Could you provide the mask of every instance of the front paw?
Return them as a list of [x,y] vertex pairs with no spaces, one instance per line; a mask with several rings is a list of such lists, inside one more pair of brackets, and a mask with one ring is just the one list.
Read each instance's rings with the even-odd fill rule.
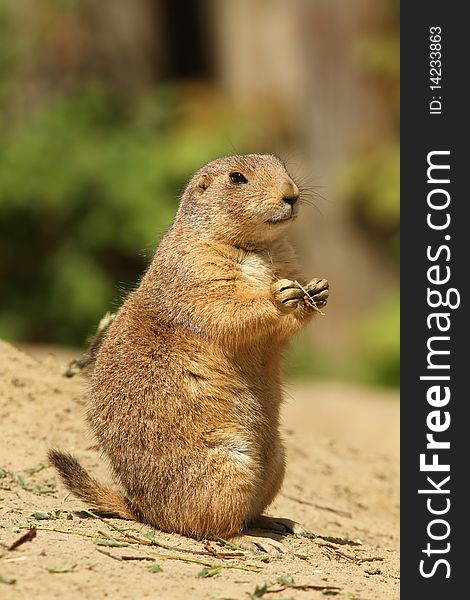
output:
[[329,295],[329,284],[326,279],[318,278],[314,278],[304,287],[307,294],[304,298],[305,304],[313,309],[319,309],[326,306]]
[[296,309],[303,300],[305,294],[299,286],[298,283],[287,279],[281,279],[272,284],[271,288],[275,303],[282,312],[289,313]]

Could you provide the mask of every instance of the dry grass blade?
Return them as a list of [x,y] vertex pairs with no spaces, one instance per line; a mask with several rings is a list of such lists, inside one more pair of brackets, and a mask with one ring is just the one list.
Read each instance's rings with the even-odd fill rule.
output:
[[[114,555],[110,552],[108,552],[99,548],[96,548],[97,551],[102,554],[114,560],[121,561],[125,560],[124,559],[124,558],[120,556]],[[149,560],[153,560],[155,559],[151,559]]]
[[39,464],[29,468],[24,468],[22,471],[28,475],[33,475],[47,468],[50,468],[51,466],[50,464],[43,462],[39,463]]
[[[134,544],[149,546],[157,546],[169,550],[173,550],[177,551],[180,550],[176,547],[173,547],[160,542],[155,539],[154,536],[146,536],[146,539],[137,536],[129,533],[125,530],[115,525],[109,521],[101,517],[93,512],[89,510],[85,510],[84,512],[93,518],[97,519],[105,524],[111,529],[121,534],[125,539]],[[198,551],[186,551],[191,553],[195,553]],[[107,536],[108,538],[111,536]]]
[[[62,530],[57,528],[41,527],[35,527],[39,531],[47,531],[59,533],[69,535],[74,535],[87,538],[96,539],[103,539],[101,535],[86,533],[87,532],[72,531]],[[20,529],[30,529],[30,526],[19,526]]]
[[121,555],[120,559],[123,561],[152,561],[157,560],[152,557],[146,556],[141,556],[125,555]]
[[158,573],[163,571],[163,570],[160,565],[156,564],[154,564],[147,567],[147,571],[151,572],[152,573]]
[[304,585],[296,585],[288,586],[294,589],[305,591],[310,590],[321,591],[325,592],[326,591],[337,593],[341,592],[341,587],[331,585],[309,584]]
[[223,567],[222,565],[218,565],[211,568],[205,567],[198,572],[198,577],[203,578],[209,578],[213,577],[217,575],[222,571]]
[[[203,551],[183,549],[160,542],[156,540],[154,535],[146,535],[145,539],[129,533],[91,511],[88,510],[84,512],[94,518],[99,520],[104,523],[113,530],[119,532],[121,535],[132,543],[150,546],[156,546],[167,550],[202,556],[209,556],[213,554],[207,550]],[[226,552],[226,556],[219,555],[220,558],[233,558],[238,557],[238,554],[234,555],[235,554],[230,555]]]
[[230,569],[246,571],[259,573],[262,569],[259,567],[248,565],[220,565],[203,561],[190,557],[179,556],[163,555],[157,555],[160,560],[180,560],[184,562],[196,563],[209,568],[221,567],[225,569]]
[[361,563],[367,562],[384,561],[384,559],[383,557],[373,556],[371,557],[359,557],[357,560],[358,564],[363,564]]
[[48,572],[54,574],[63,574],[70,573],[74,572],[74,571],[77,566],[76,564],[72,566],[67,568],[58,567],[56,568],[52,567],[47,569]]
[[221,552],[212,546],[209,541],[204,541],[204,547],[207,553],[217,558],[227,559],[244,557],[245,556],[243,552]]
[[320,510],[328,511],[348,518],[352,518],[352,513],[339,509],[315,503],[293,496],[286,494],[280,494],[284,497],[303,505],[311,506]]
[[340,592],[342,588],[334,585],[322,584],[296,584],[292,576],[282,576],[277,579],[276,582],[268,584],[257,585],[253,593],[249,594],[252,600],[262,597],[266,594],[275,594],[280,593],[288,589],[294,589],[302,591],[314,590],[315,591],[321,591],[325,594],[336,595]]
[[56,484],[53,482],[43,482],[43,487],[38,486],[32,484],[27,481],[21,472],[17,477],[17,482],[21,487],[24,490],[31,493],[39,495],[48,495],[55,496],[57,492]]
[[249,565],[227,565],[215,564],[187,556],[178,556],[161,554],[153,556],[145,555],[141,557],[135,557],[120,555],[116,555],[96,547],[97,551],[115,560],[121,561],[132,560],[148,560],[152,561],[159,560],[173,560],[198,564],[209,569],[219,568],[240,570],[259,573],[262,569],[258,567]]
[[343,545],[357,546],[361,546],[363,545],[361,541],[359,540],[352,540],[350,539],[331,536],[327,536],[317,535],[315,537],[334,544]]
[[338,559],[341,558],[359,564],[366,562],[382,561],[385,559],[382,557],[375,556],[371,557],[363,557],[351,555],[344,552],[337,548],[332,544],[328,543],[320,544],[321,548],[322,546],[328,552],[335,555]]
[[213,533],[210,533],[209,536],[218,542],[226,548],[230,549],[231,550],[242,551],[241,547],[220,537]]
[[127,542],[121,542],[116,540],[104,539],[97,539],[93,541],[93,543],[100,546],[117,547],[128,547],[131,545]]

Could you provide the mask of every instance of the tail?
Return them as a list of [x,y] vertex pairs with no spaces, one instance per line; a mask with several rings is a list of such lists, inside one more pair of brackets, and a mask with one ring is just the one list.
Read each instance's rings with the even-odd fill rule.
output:
[[91,476],[87,472],[72,455],[58,451],[54,449],[50,449],[48,453],[49,460],[57,470],[63,482],[70,491],[76,496],[92,506],[96,510],[102,513],[110,515],[115,515],[124,518],[134,520],[138,519],[137,515],[133,512],[129,501],[120,493],[101,484]]
[[64,374],[67,377],[72,377],[76,374],[81,372],[87,376],[90,376],[93,370],[97,355],[104,340],[106,334],[116,315],[117,314],[107,312],[102,318],[99,323],[96,332],[89,341],[89,345],[87,351],[80,357],[70,362],[67,369]]

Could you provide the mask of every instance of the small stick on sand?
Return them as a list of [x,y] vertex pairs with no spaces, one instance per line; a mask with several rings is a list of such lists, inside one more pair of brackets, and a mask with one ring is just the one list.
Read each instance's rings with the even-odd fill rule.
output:
[[355,563],[357,564],[361,564],[365,562],[383,561],[384,559],[383,557],[379,557],[375,556],[371,557],[360,557],[347,554],[343,552],[332,544],[328,543],[323,543],[319,545],[324,548],[329,552],[333,551],[337,557],[340,557]]
[[36,528],[32,527],[30,529],[12,544],[8,547],[8,551],[12,551],[16,549],[24,543],[32,541],[36,536],[37,535]]
[[154,557],[149,556],[135,557],[114,555],[111,553],[98,548],[95,550],[115,560],[121,561],[132,560],[143,560],[156,561],[157,559],[162,560],[175,560],[184,562],[195,563],[209,568],[220,567],[224,569],[231,569],[247,571],[259,573],[262,569],[255,566],[245,565],[247,566],[236,565],[216,564],[200,560],[190,557],[166,555],[161,554]]
[[286,494],[280,494],[283,496],[300,504],[311,506],[321,510],[329,511],[344,517],[352,518],[352,514],[349,512],[331,507],[314,503],[297,497]]
[[[206,550],[205,551],[201,551],[186,549],[182,549],[175,546],[168,545],[158,541],[154,538],[149,538],[143,539],[128,533],[105,519],[95,514],[94,512],[87,510],[85,512],[94,518],[100,520],[113,530],[118,532],[132,543],[150,546],[157,546],[164,549],[173,551],[182,552],[186,554],[190,554],[204,556],[209,556],[212,554]],[[231,556],[229,553],[225,553],[224,558],[239,558],[241,553],[233,553]],[[241,556],[244,556],[242,552]]]

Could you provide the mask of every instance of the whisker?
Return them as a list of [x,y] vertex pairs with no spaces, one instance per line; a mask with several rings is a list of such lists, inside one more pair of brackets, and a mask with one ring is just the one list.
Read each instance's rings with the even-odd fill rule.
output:
[[320,208],[312,201],[304,199],[301,198],[300,201],[301,204],[310,207],[308,208],[312,208],[317,212],[323,217],[324,217],[324,215]]
[[302,196],[305,197],[309,198],[323,201],[331,204],[331,200],[322,195],[321,193],[316,190],[318,189],[310,188],[304,188],[300,187],[299,190]]

